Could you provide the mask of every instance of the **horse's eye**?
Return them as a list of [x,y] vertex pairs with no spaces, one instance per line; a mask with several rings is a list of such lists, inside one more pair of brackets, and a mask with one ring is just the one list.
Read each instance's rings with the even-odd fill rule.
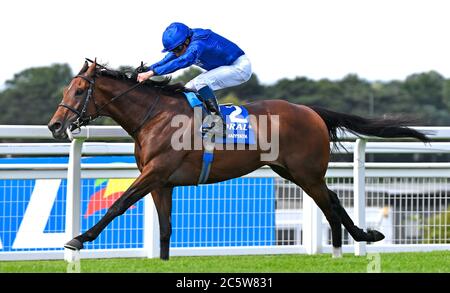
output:
[[75,95],[77,95],[77,96],[82,94],[82,93],[85,91],[81,89],[77,89]]

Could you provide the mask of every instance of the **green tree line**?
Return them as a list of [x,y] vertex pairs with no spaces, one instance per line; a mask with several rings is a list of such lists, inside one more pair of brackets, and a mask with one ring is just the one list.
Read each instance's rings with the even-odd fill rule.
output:
[[[239,86],[222,90],[217,92],[219,99],[223,102],[231,102],[243,104],[266,99],[283,99],[295,103],[309,105],[318,105],[335,111],[367,116],[379,116],[395,114],[403,114],[417,120],[417,125],[432,125],[441,126],[450,125],[450,81],[436,71],[410,74],[405,80],[395,80],[384,82],[366,80],[354,74],[350,74],[339,80],[332,80],[328,79],[314,80],[304,77],[299,77],[292,79],[283,78],[271,85],[262,84],[255,73],[247,83]],[[7,81],[4,88],[0,93],[0,108],[3,112],[0,116],[0,124],[47,124],[61,99],[63,88],[68,85],[74,74],[68,64],[54,64],[50,66],[30,68],[15,74],[12,79]],[[187,70],[172,82],[187,82],[201,72],[194,67]],[[101,120],[97,123],[110,124],[112,120]]]

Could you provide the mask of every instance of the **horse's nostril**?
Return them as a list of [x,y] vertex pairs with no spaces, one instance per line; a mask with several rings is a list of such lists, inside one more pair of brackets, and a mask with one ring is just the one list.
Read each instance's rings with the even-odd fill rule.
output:
[[62,127],[62,123],[60,122],[57,122],[53,123],[53,124],[49,126],[49,128],[52,132],[56,132],[60,131]]

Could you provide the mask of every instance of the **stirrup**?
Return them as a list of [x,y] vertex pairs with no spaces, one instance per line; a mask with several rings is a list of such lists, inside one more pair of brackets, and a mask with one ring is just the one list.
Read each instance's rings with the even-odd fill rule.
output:
[[216,131],[217,127],[214,122],[211,126],[209,126],[203,125],[201,128],[202,137],[204,137],[204,138],[208,136],[208,134],[214,134],[219,135],[222,137],[226,137],[226,127],[220,132],[221,131]]
[[203,138],[204,137],[206,137],[214,127],[215,126],[213,122],[212,125],[208,126],[209,125],[202,125],[201,130]]
[[[218,117],[220,117],[214,121],[213,119],[209,125],[207,124],[203,124],[201,128],[202,136],[205,137],[210,133],[213,134],[219,135],[223,137],[227,136],[226,135],[226,125],[223,121],[223,119],[218,115],[214,115]],[[220,119],[222,122],[223,128],[221,132],[217,123]]]

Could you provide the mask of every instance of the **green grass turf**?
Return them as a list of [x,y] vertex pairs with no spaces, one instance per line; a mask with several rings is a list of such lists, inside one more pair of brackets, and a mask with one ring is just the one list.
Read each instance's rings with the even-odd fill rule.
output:
[[[308,255],[292,255],[210,256],[186,257],[173,257],[168,261],[163,261],[156,259],[135,258],[131,259],[122,258],[118,259],[82,259],[80,267],[82,273],[99,272],[216,272],[319,272],[366,272],[371,259],[364,256],[356,256],[346,253],[342,259],[332,259],[330,254]],[[450,272],[450,251],[437,251],[433,252],[397,253],[386,253],[380,254],[381,264],[381,272]],[[0,261],[0,272],[67,272],[67,264],[63,261],[57,260],[53,261]]]

